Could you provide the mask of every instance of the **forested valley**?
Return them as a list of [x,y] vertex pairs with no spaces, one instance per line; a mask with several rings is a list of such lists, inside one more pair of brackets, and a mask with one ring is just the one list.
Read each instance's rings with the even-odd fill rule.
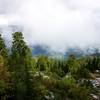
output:
[[81,57],[80,58],[74,57],[76,56],[72,54],[66,59],[57,59],[45,56],[45,55],[38,56],[36,57],[32,56],[31,50],[24,40],[23,34],[20,32],[16,32],[12,34],[12,45],[10,49],[8,49],[5,43],[6,42],[2,36],[1,34],[0,37],[0,100],[100,100],[100,57],[98,56],[93,55]]

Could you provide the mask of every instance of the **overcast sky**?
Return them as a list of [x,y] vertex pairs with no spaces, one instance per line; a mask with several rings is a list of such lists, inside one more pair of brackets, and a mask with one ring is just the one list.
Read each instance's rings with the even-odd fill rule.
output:
[[[63,50],[67,48],[65,47],[72,46],[79,46],[84,47],[84,46],[100,44],[100,0],[0,0],[0,26],[15,25],[21,26],[24,30],[24,35],[29,44],[38,44],[36,43],[48,45],[54,49],[59,50]],[[10,37],[8,35],[12,33],[5,33],[6,37]]]

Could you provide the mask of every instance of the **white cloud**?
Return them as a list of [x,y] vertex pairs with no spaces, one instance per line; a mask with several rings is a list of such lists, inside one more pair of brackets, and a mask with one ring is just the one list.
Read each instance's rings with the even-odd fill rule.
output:
[[[20,24],[24,29],[24,35],[29,42],[30,43],[34,44],[37,43],[49,45],[51,47],[58,50],[63,50],[67,47],[66,46],[74,45],[85,46],[92,44],[100,44],[99,36],[100,28],[99,30],[100,20],[100,1],[98,0],[20,0],[4,0],[6,3],[0,0],[0,3],[5,5],[6,9],[5,7],[4,13],[3,13],[3,9],[1,9],[1,12],[5,15],[9,17],[6,17],[4,23],[7,19],[10,25],[11,24]],[[4,21],[1,18],[0,19],[0,20]]]
[[0,25],[8,25],[8,21],[7,20],[4,16],[0,16]]

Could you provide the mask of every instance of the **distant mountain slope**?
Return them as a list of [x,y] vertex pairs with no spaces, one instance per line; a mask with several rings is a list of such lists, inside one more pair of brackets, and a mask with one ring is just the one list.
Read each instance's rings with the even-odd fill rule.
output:
[[41,45],[36,45],[31,47],[32,49],[32,55],[35,56],[44,55],[55,58],[69,58],[67,57],[71,54],[73,54],[78,58],[86,55],[95,56],[100,56],[100,52],[96,49],[95,48],[93,49],[92,47],[92,52],[90,48],[87,48],[83,50],[83,49],[76,47],[67,48],[65,52],[61,53],[63,52],[57,52],[50,49],[49,47]]
[[50,54],[48,48],[48,47],[43,46],[39,45],[36,45],[31,47],[32,49],[32,55],[35,56],[44,55],[49,56]]

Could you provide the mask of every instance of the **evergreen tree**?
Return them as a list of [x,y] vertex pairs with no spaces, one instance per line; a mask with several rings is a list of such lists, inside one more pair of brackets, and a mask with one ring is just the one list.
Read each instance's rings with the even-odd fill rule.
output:
[[0,55],[5,58],[9,57],[8,56],[8,51],[5,44],[4,40],[1,35],[0,33]]
[[8,95],[9,95],[11,94],[7,92],[11,90],[10,87],[10,74],[7,69],[7,68],[4,63],[5,63],[4,60],[4,59],[0,54],[0,100],[6,100]]
[[41,71],[47,71],[48,69],[48,57],[44,56],[40,56],[37,61],[37,68]]
[[72,74],[76,74],[77,72],[80,68],[80,64],[74,55],[70,55],[67,61],[67,65],[69,69],[69,72]]
[[14,81],[14,86],[15,94],[14,92],[15,98],[17,100],[25,100],[26,98],[28,99],[33,96],[31,96],[32,94],[32,90],[31,92],[32,88],[31,85],[32,82],[30,78],[31,78],[30,75],[32,70],[31,66],[32,68],[31,60],[32,62],[32,58],[30,50],[26,44],[24,40],[23,36],[21,32],[15,32],[13,35],[12,49],[11,60],[11,64],[12,78],[13,83]]

